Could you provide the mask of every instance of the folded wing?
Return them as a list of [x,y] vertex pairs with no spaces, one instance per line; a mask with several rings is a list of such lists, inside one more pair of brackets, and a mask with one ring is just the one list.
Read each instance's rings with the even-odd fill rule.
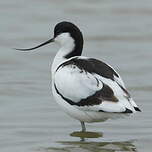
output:
[[[54,84],[56,91],[65,101],[74,106],[82,110],[90,111],[111,112],[116,112],[131,113],[136,111],[137,110],[133,107],[137,107],[137,106],[130,96],[124,85],[123,81],[113,68],[103,62],[100,61],[95,59],[89,58],[76,57],[60,65],[56,71]],[[66,83],[66,90],[64,87]]]

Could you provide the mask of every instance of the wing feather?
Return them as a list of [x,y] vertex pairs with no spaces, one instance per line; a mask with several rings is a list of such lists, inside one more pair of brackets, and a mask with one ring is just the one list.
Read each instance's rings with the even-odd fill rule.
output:
[[[125,86],[121,78],[113,68],[103,62],[102,62],[98,60],[89,58],[76,57],[74,58],[69,60],[60,65],[57,69],[55,75],[55,81],[54,81],[57,91],[61,94],[62,98],[66,99],[70,104],[74,105],[78,108],[82,110],[86,110],[110,112],[124,112],[128,109],[129,109],[133,112],[135,111],[134,107],[135,103],[131,98],[125,87]],[[66,88],[64,88],[64,87],[66,83]],[[133,103],[134,105],[131,104]]]

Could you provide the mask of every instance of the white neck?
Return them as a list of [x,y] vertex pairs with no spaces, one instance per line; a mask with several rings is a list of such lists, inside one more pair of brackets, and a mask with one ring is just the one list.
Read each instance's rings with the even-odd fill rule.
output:
[[67,60],[65,57],[66,55],[73,51],[73,50],[75,46],[73,38],[70,36],[69,37],[69,33],[64,33],[62,34],[57,37],[56,36],[55,42],[57,42],[61,47],[55,57],[53,62],[51,70],[52,74],[52,77],[54,73],[58,66]]

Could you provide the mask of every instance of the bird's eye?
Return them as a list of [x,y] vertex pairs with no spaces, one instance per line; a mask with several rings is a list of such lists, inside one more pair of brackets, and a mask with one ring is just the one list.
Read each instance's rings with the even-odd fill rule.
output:
[[54,36],[55,37],[56,37],[61,34],[61,31],[55,31]]
[[60,35],[61,34],[66,33],[66,31],[56,31],[54,36],[56,37]]

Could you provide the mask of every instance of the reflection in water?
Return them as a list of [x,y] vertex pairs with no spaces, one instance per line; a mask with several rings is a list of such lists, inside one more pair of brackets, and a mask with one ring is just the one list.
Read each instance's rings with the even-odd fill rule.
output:
[[87,142],[79,141],[81,142],[71,141],[72,142],[68,141],[66,142],[63,141],[58,143],[60,143],[65,146],[61,148],[56,148],[50,147],[44,150],[47,152],[73,152],[75,151],[79,152],[77,151],[86,152],[114,152],[118,151],[133,152],[137,152],[136,148],[132,143],[131,141],[114,142]]
[[80,137],[81,141],[85,141],[86,138],[98,138],[103,136],[103,134],[98,132],[84,132],[78,131],[80,132],[74,132],[70,134],[72,137]]
[[74,132],[69,135],[76,137],[80,137],[81,140],[79,141],[59,141],[58,143],[62,144],[64,146],[61,148],[62,147],[58,148],[50,147],[45,149],[45,151],[43,148],[43,151],[48,152],[79,152],[77,151],[86,152],[116,152],[120,151],[131,152],[137,152],[137,150],[134,144],[133,145],[133,141],[129,141],[111,142],[92,142],[82,141],[82,139],[85,140],[87,138],[97,138],[102,137],[103,134],[102,133],[94,132]]

